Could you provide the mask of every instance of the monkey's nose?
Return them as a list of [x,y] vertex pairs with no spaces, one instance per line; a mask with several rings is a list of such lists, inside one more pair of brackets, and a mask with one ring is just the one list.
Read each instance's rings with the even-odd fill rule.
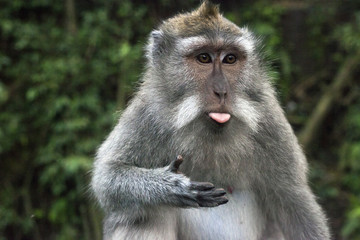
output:
[[225,104],[225,100],[227,96],[227,94],[226,90],[214,90],[214,94],[219,98],[220,102],[220,104]]

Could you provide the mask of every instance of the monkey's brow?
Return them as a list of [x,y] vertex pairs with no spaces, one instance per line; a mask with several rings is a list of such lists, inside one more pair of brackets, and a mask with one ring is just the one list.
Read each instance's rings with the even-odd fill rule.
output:
[[232,38],[231,40],[226,40],[222,38],[212,39],[207,38],[203,36],[196,36],[192,37],[182,38],[176,41],[176,49],[180,50],[180,54],[184,56],[189,55],[195,51],[205,48],[220,48],[218,49],[231,48],[236,49],[240,52],[244,52],[249,55],[254,49],[254,43],[252,39],[248,39],[244,36]]
[[191,49],[198,48],[204,45],[209,44],[209,39],[206,38],[202,36],[196,36],[192,37],[182,38],[176,41],[176,48],[179,49],[187,50]]

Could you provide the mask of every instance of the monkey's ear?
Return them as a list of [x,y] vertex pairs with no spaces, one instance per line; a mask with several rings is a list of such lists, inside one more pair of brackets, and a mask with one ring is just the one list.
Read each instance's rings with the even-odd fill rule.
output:
[[163,32],[160,30],[153,30],[151,33],[151,37],[152,37],[154,41],[158,41],[162,39],[163,35]]
[[150,35],[149,40],[147,47],[147,55],[150,61],[154,61],[155,60],[164,52],[165,48],[165,39],[164,34],[162,30],[153,30]]

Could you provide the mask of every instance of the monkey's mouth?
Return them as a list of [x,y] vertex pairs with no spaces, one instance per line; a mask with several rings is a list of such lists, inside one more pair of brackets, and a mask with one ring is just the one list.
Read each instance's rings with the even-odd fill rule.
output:
[[228,113],[211,112],[209,113],[208,114],[208,115],[211,119],[219,124],[223,124],[229,121],[231,117],[232,116]]

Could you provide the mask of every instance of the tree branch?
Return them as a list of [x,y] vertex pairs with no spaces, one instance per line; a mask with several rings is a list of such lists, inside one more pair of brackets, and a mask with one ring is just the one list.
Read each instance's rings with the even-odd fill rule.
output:
[[309,118],[303,129],[299,135],[299,142],[303,145],[304,149],[307,149],[317,135],[320,126],[323,121],[331,109],[334,103],[344,87],[348,82],[354,69],[359,65],[360,57],[360,52],[355,55],[351,56],[347,58],[339,70],[334,79],[330,87],[328,88],[320,99],[313,112]]
[[74,35],[77,33],[76,12],[75,11],[75,4],[74,0],[66,0],[65,3],[66,24],[67,31],[71,34]]

